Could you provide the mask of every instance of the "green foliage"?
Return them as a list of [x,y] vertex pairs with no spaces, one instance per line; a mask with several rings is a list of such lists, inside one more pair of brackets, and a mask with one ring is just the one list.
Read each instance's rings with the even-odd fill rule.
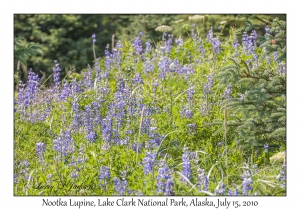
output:
[[[197,33],[202,36],[206,36],[206,32],[212,27],[215,31],[220,26],[222,26],[221,39],[223,39],[229,35],[230,27],[239,27],[245,23],[236,19],[236,15],[202,15],[205,17],[198,20],[193,15],[179,14],[181,15],[169,14],[145,14],[135,15],[117,14],[105,15],[93,14],[89,15],[79,14],[67,14],[63,15],[57,14],[14,14],[14,33],[15,37],[24,37],[27,42],[33,42],[39,45],[44,54],[38,57],[30,55],[27,61],[28,67],[40,75],[39,70],[46,72],[46,77],[50,76],[53,66],[53,60],[58,60],[62,69],[62,78],[66,75],[68,71],[72,69],[78,73],[87,67],[87,64],[92,64],[94,60],[91,35],[95,33],[97,42],[95,44],[96,57],[100,57],[104,56],[104,49],[108,44],[110,52],[112,49],[112,37],[114,34],[114,46],[117,40],[130,42],[131,43],[141,30],[144,34],[143,41],[150,41],[154,46],[161,38],[162,33],[154,30],[161,25],[166,25],[172,28],[172,34],[177,37],[188,38],[190,35],[191,23],[197,24]],[[263,15],[263,17],[269,20],[276,15]],[[280,20],[284,19],[281,14]],[[17,64],[17,60],[15,60],[15,67]],[[223,21],[227,21],[225,25]]]
[[[20,80],[21,74],[22,73],[20,70],[20,61],[23,65],[27,65],[27,62],[30,56],[44,55],[43,54],[43,52],[41,46],[32,42],[26,45],[25,42],[26,42],[24,37],[19,37],[14,39],[14,59],[17,64],[16,69],[14,75],[15,82],[17,82]],[[27,74],[27,73],[26,69],[24,73]]]
[[[249,65],[254,65],[255,61],[249,56],[245,57],[241,56],[230,60],[231,64],[223,67],[221,72],[217,76],[220,80],[220,87],[225,87],[230,83],[236,96],[240,95],[238,100],[236,97],[225,100],[224,102],[227,106],[230,114],[230,118],[240,119],[229,126],[233,126],[238,138],[244,139],[247,144],[251,147],[262,148],[265,143],[271,144],[275,148],[285,145],[286,139],[286,75],[280,71],[278,66],[285,65],[285,42],[281,42],[282,45],[272,49],[277,51],[281,59],[273,59],[270,66],[265,63],[250,69]],[[284,32],[284,28],[275,32],[274,25],[285,25],[285,23],[276,19],[272,22],[268,22],[256,16],[246,16],[248,25],[252,27],[248,30],[252,30],[254,26],[249,19],[257,19],[268,25],[272,26],[271,31],[278,34],[281,38],[286,36]],[[269,51],[270,34],[265,34],[266,39],[262,41],[260,47],[265,48],[265,52],[262,52],[257,49],[258,60],[262,61],[274,51]],[[252,60],[248,65],[245,61],[245,59]]]

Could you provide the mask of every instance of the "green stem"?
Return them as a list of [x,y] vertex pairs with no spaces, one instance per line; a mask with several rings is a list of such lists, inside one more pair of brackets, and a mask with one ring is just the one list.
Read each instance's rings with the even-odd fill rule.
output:
[[93,44],[93,48],[94,60],[96,60],[96,56],[94,42]]
[[228,161],[227,146],[227,125],[226,110],[226,106],[225,104],[224,111],[224,132],[225,148],[225,153],[226,161],[225,159],[226,163],[225,161],[226,167],[227,183],[227,185],[229,184],[228,177]]
[[141,114],[140,123],[138,136],[137,143],[137,149],[136,160],[136,164],[138,164],[138,160],[139,148],[139,144],[141,132],[142,125],[144,112],[145,108],[145,106],[143,106],[142,113]]

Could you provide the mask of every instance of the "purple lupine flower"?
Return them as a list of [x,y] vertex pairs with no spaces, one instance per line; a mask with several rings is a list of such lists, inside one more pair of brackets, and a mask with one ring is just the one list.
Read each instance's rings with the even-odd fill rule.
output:
[[69,131],[62,131],[61,135],[53,141],[53,149],[58,152],[60,157],[68,155],[74,152],[75,150],[75,143],[71,136],[71,132]]
[[189,87],[187,91],[188,99],[190,101],[192,101],[193,97],[193,96],[195,93],[194,87],[192,86],[190,87]]
[[146,42],[145,44],[146,44],[145,54],[146,53],[150,52],[152,47],[150,42]]
[[186,118],[190,119],[191,118],[193,117],[193,111],[190,109],[185,109],[184,111]]
[[66,80],[65,82],[63,88],[60,95],[59,94],[59,99],[62,101],[66,100],[67,98],[70,94],[71,93],[69,84]]
[[225,184],[223,182],[219,182],[217,187],[216,188],[214,192],[215,195],[224,195],[225,191]]
[[233,48],[237,49],[240,45],[237,40],[235,33],[234,35],[232,45]]
[[14,174],[14,183],[17,184],[18,182],[18,180],[16,174]]
[[183,46],[183,41],[181,37],[179,37],[179,38],[175,40],[175,42],[179,48],[180,47]]
[[119,39],[116,44],[116,48],[119,49],[121,49],[123,47],[121,41]]
[[79,154],[78,152],[79,155],[76,160],[76,161],[75,165],[82,164],[80,163],[85,163],[86,162],[86,158],[84,156],[84,147],[82,143],[79,148]]
[[71,174],[71,178],[75,179],[78,178],[79,174],[79,173],[72,171]]
[[243,100],[245,96],[244,94],[238,94],[239,97],[238,100]]
[[70,95],[73,99],[78,93],[84,92],[83,91],[81,88],[81,81],[77,82],[76,79],[73,79],[70,84],[69,87],[70,91]]
[[128,182],[127,181],[123,176],[122,181],[120,181],[120,179],[116,177],[114,179],[115,186],[116,192],[117,190],[118,195],[123,196],[125,195],[127,187]]
[[208,179],[206,175],[205,177],[205,172],[203,168],[202,170],[199,166],[197,170],[198,174],[198,181],[197,185],[200,189],[201,190],[207,191],[208,187]]
[[174,184],[173,177],[169,176],[166,182],[165,191],[164,195],[167,196],[173,196],[175,195],[174,190]]
[[177,72],[180,68],[180,64],[178,59],[176,57],[173,61],[173,62],[170,63],[169,67],[169,71],[172,72]]
[[68,165],[69,167],[72,166],[76,166],[75,157],[73,155],[70,162]]
[[169,34],[168,35],[169,38],[164,42],[164,45],[161,49],[167,53],[169,53],[171,51],[172,47],[172,41],[173,35]]
[[280,62],[277,68],[276,72],[279,74],[286,74],[286,63],[284,62]]
[[282,169],[280,170],[280,174],[279,181],[282,182],[280,186],[281,188],[285,188],[286,186],[286,166],[285,159],[282,165]]
[[138,151],[139,153],[141,151],[143,144],[141,143],[137,144],[139,143],[134,143],[132,146],[132,150],[136,152]]
[[255,30],[253,30],[249,36],[248,36],[246,32],[243,33],[242,38],[243,50],[249,54],[247,55],[250,55],[254,53],[256,45],[257,34]]
[[113,61],[109,53],[109,55],[106,54],[105,61],[105,66],[106,72],[103,73],[101,77],[103,78],[107,78],[109,76],[111,68],[111,65]]
[[198,49],[201,55],[201,56],[205,57],[206,55],[206,50],[204,48],[204,44],[202,40],[201,43],[202,44],[200,44]]
[[[192,177],[191,164],[190,165],[189,153],[187,148],[185,147],[184,146],[183,152],[184,152],[182,156],[182,173],[189,181]],[[180,180],[182,181],[186,181],[185,179],[181,178]]]
[[101,187],[106,186],[107,182],[110,178],[110,169],[106,166],[104,166],[100,168],[100,172],[99,179],[100,184],[99,184]]
[[98,101],[94,102],[91,103],[92,107],[91,105],[92,109],[91,110],[94,117],[94,121],[95,125],[97,125],[101,124],[102,120],[102,117],[100,111],[100,102]]
[[93,121],[91,115],[91,106],[85,106],[85,119],[84,123],[86,128],[87,128],[87,135],[84,137],[90,142],[95,142],[96,140],[97,135],[96,134],[94,131],[93,125]]
[[156,92],[156,90],[159,85],[157,82],[158,81],[154,81],[152,84],[153,88],[153,91]]
[[184,78],[184,79],[188,79],[189,75],[193,74],[195,73],[195,69],[193,69],[191,65],[189,65],[185,64],[184,66],[178,69],[177,73],[179,74],[183,74]]
[[141,54],[142,50],[143,50],[142,46],[142,42],[139,37],[136,37],[132,45],[138,55]]
[[88,71],[86,72],[84,72],[84,77],[83,75],[84,79],[84,84],[87,89],[91,89],[93,86],[93,81],[92,76],[91,69],[92,68],[88,67]]
[[270,33],[270,29],[269,26],[266,26],[265,29],[265,33],[268,34]]
[[188,124],[188,128],[193,131],[196,131],[197,127],[196,128],[196,124]]
[[106,116],[102,121],[102,137],[103,141],[107,142],[105,143],[109,143],[111,142],[112,134],[112,118],[110,116]]
[[95,43],[96,41],[96,37],[95,33],[93,34],[92,35],[92,42]]
[[143,37],[144,35],[144,34],[141,30],[139,33],[139,36]]
[[224,92],[224,96],[226,99],[230,98],[230,96],[232,92],[232,86],[230,85],[228,85]]
[[40,79],[37,74],[36,74],[30,69],[28,73],[27,84],[25,89],[25,84],[24,84],[21,82],[19,86],[20,86],[19,92],[18,95],[18,103],[19,107],[20,105],[24,107],[22,108],[27,108],[32,102],[36,100],[36,94],[39,90],[40,83],[39,85]]
[[73,120],[72,122],[74,131],[77,132],[82,122],[81,117],[81,112],[79,110],[79,104],[77,100],[74,100],[72,104],[73,114],[74,112]]
[[192,29],[191,33],[193,41],[194,40],[196,40],[197,36],[196,31],[195,33],[196,24],[192,24]]
[[100,59],[98,58],[96,58],[94,66],[95,71],[96,69],[96,74],[95,79],[97,79],[99,81],[101,78],[101,72]]
[[252,183],[252,182],[251,178],[247,178],[245,177],[242,183],[243,188],[242,193],[244,195],[248,195],[248,191],[251,191],[253,189],[251,185]]
[[171,34],[167,35],[169,36],[169,38],[166,43],[166,53],[169,53],[171,51],[172,47],[173,35]]
[[[60,74],[61,70],[58,63],[57,64],[57,60],[54,60],[55,66],[53,69],[53,79],[55,83],[56,89],[60,86]],[[54,90],[57,91],[59,90]]]
[[166,72],[170,71],[169,70],[169,66],[171,62],[171,60],[167,57],[163,56],[165,57],[161,57],[159,63],[158,63],[160,74],[159,72],[159,77],[163,79],[165,78],[166,74]]
[[213,52],[216,54],[220,54],[220,50],[221,42],[220,42],[218,37],[217,37],[213,39],[211,43],[212,43],[213,48]]
[[150,61],[146,61],[144,64],[144,72],[147,73],[153,72],[153,71],[155,67]]
[[213,38],[213,31],[211,26],[211,30],[210,28],[208,35],[207,33],[206,41],[208,42],[212,42]]
[[143,84],[143,80],[140,74],[141,73],[137,73],[133,80],[134,83],[139,84]]
[[266,153],[268,152],[269,146],[268,144],[264,144],[264,148]]
[[36,143],[36,152],[38,156],[42,156],[45,151],[45,144],[41,142],[37,142],[39,143]]
[[240,45],[237,40],[235,33],[234,35],[232,45],[232,46],[234,49],[234,55],[232,56],[237,57],[240,55],[239,49],[238,51],[238,48]]
[[111,105],[112,109],[114,109],[114,118],[116,118],[117,124],[120,125],[123,123],[123,120],[125,116],[126,112],[125,107],[126,109],[126,99],[123,93],[122,93],[124,90],[125,89],[117,88],[121,90],[115,93],[114,101]]
[[153,169],[153,164],[155,160],[156,153],[147,152],[147,154],[145,158],[143,159],[144,173],[146,175],[150,173]]
[[20,161],[20,165],[21,169],[20,168],[19,174],[24,176],[26,180],[28,179],[29,175],[29,173],[28,175],[30,168],[29,170],[30,164],[27,160],[23,160],[25,161]]
[[160,168],[158,170],[158,174],[156,178],[157,183],[156,184],[156,192],[160,194],[161,193],[163,193],[165,195],[170,195],[172,192],[173,194],[172,185],[173,187],[172,182],[173,184],[172,179],[168,166],[167,166],[165,161],[163,161],[159,163]]
[[214,83],[213,79],[213,75],[211,74],[207,76],[207,82],[205,86],[204,84],[204,94],[207,95],[210,93],[211,93],[211,89],[212,89]]

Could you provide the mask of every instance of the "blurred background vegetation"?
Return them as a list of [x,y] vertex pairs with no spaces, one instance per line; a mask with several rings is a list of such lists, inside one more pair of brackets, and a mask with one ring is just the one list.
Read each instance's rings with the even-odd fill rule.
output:
[[[177,38],[180,36],[183,38],[189,37],[192,23],[196,23],[202,37],[206,37],[208,30],[212,27],[215,32],[220,31],[220,22],[227,21],[225,28],[222,32],[222,39],[225,39],[229,34],[230,27],[238,28],[245,25],[245,20],[237,18],[237,14],[232,15],[226,14],[214,14],[204,15],[205,18],[197,21],[190,19],[195,14],[97,14],[14,14],[14,37],[18,42],[18,46],[34,46],[33,43],[39,46],[38,50],[43,52],[29,53],[26,58],[26,62],[21,62],[21,68],[15,55],[14,66],[15,71],[18,67],[20,71],[19,78],[25,80],[28,69],[31,68],[42,77],[42,72],[46,73],[47,78],[51,74],[54,64],[53,60],[57,60],[62,70],[62,77],[69,69],[75,69],[77,73],[88,66],[86,64],[92,64],[94,59],[92,44],[92,34],[96,33],[96,39],[95,48],[97,57],[103,57],[105,48],[109,43],[109,50],[111,50],[112,35],[114,34],[115,44],[117,40],[132,42],[141,30],[144,34],[143,41],[149,41],[154,44],[161,40],[162,35],[161,32],[155,31],[155,28],[161,25],[167,25],[174,29],[170,32]],[[259,16],[265,20],[270,21],[277,17],[281,20],[286,20],[286,14],[262,14]],[[265,31],[256,31],[261,35]]]

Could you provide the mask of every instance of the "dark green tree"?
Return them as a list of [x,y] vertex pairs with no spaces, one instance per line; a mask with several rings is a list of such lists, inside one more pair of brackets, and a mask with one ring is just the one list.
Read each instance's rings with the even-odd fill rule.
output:
[[[263,51],[257,51],[252,56],[242,55],[231,59],[231,64],[224,67],[217,76],[221,89],[224,90],[230,84],[232,88],[233,97],[224,100],[223,103],[229,116],[225,126],[233,128],[231,134],[233,138],[240,139],[244,141],[246,145],[256,150],[263,151],[264,144],[268,144],[271,150],[276,150],[281,146],[285,147],[286,139],[286,77],[285,54],[285,38],[286,34],[285,27],[285,22],[276,20],[269,22],[264,22],[263,27],[268,26],[266,36],[258,38]],[[274,46],[275,44],[271,37],[278,41],[278,45]],[[256,61],[260,65],[253,65]],[[249,30],[254,29],[252,24]],[[215,124],[221,121],[216,120]]]

